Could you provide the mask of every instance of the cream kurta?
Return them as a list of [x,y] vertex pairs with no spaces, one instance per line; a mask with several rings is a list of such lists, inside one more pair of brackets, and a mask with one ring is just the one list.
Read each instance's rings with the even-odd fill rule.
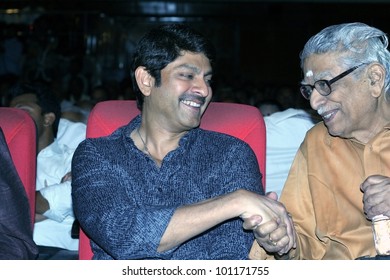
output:
[[292,251],[290,256],[299,259],[354,259],[361,256],[376,255],[371,227],[371,222],[366,219],[363,212],[362,193],[359,186],[368,176],[376,174],[390,176],[390,132],[388,127],[381,132],[366,145],[350,140],[330,136],[322,121],[309,131],[295,158],[281,196],[281,200],[292,215],[298,235],[297,250]]

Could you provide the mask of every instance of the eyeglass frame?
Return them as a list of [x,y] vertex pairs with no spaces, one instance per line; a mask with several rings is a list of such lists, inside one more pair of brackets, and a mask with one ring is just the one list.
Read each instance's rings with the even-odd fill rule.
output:
[[[305,85],[301,85],[300,87],[300,91],[302,95],[305,99],[310,100],[311,95],[314,89],[316,89],[320,95],[325,96],[331,95],[332,91],[331,84],[332,84],[346,76],[354,71],[366,63],[362,63],[347,70],[338,75],[330,80],[321,79],[316,81],[313,86],[309,84]],[[324,92],[317,89],[316,86],[319,82],[325,83],[325,85],[329,88],[329,92]],[[306,95],[304,92],[305,88],[306,90],[307,88],[311,88],[310,94]]]

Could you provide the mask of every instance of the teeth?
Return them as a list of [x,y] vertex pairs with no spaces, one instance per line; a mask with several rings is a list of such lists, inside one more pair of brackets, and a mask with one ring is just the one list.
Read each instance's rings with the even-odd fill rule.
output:
[[323,114],[327,111],[324,107],[320,107],[317,111],[318,114],[321,115],[322,118],[324,119],[328,119],[332,116],[333,112],[332,112],[325,114]]
[[322,113],[325,112],[324,108],[322,107],[320,107],[317,111],[318,114],[320,115],[324,114]]
[[192,101],[187,101],[185,100],[181,102],[189,106],[199,108],[201,105],[197,103]]

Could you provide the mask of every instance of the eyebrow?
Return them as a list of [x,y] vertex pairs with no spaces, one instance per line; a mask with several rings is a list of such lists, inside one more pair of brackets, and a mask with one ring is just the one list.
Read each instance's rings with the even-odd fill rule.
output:
[[[317,73],[318,74],[313,73],[313,76],[309,78],[313,78],[314,82],[315,82],[319,80],[323,80],[325,76],[331,75],[330,71],[328,70],[323,72]],[[302,85],[307,85],[310,84],[306,82],[305,83],[303,79],[301,82]],[[326,79],[328,80],[332,79],[330,78],[331,79]]]
[[[174,68],[177,69],[184,68],[189,69],[196,73],[196,74],[200,74],[201,71],[200,70],[197,66],[190,64],[185,63],[185,64],[178,65],[178,66]],[[212,70],[211,70],[207,72],[206,72],[204,76],[208,76],[212,75]]]

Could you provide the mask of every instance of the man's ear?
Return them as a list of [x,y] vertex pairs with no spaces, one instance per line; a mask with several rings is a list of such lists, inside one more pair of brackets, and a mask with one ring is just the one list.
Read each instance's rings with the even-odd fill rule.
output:
[[377,97],[381,95],[384,86],[385,78],[386,71],[382,65],[378,63],[374,63],[369,66],[368,71],[368,77],[370,84],[370,85],[373,89],[373,93],[375,97]]
[[43,121],[43,125],[46,127],[53,125],[54,122],[56,118],[54,113],[50,112],[52,113],[46,113],[44,116]]
[[153,86],[153,79],[152,77],[145,68],[140,66],[135,71],[135,78],[138,86],[142,93],[146,96],[148,96],[150,93]]

